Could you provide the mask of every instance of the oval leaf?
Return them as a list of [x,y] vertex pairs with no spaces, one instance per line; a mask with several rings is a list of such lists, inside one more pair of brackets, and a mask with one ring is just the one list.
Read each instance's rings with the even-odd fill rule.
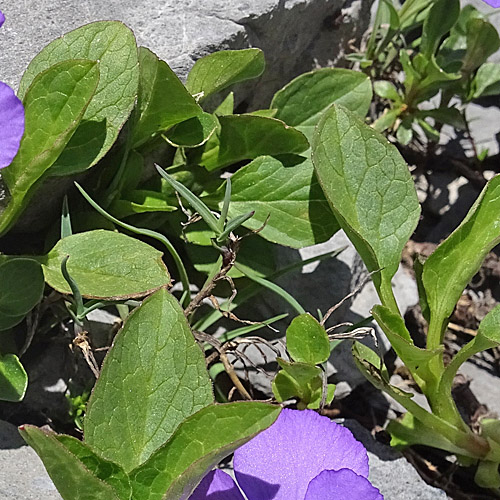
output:
[[18,93],[23,96],[35,77],[53,64],[70,59],[83,58],[99,62],[101,76],[95,96],[86,111],[83,122],[78,128],[65,150],[57,160],[51,172],[52,175],[67,175],[85,170],[99,161],[114,143],[121,128],[129,116],[134,106],[137,94],[139,71],[135,38],[131,30],[119,21],[100,21],[83,26],[66,34],[50,43],[32,60],[22,78]]
[[28,383],[28,376],[17,356],[13,354],[7,354],[0,357],[0,400],[12,402],[20,402],[24,397]]
[[167,441],[181,422],[197,411],[213,402],[211,382],[205,367],[205,359],[190,330],[182,309],[174,297],[164,289],[160,289],[132,313],[115,339],[114,344],[106,358],[89,403],[85,423],[85,442],[105,458],[119,464],[128,472],[147,460],[151,454]]
[[255,78],[261,75],[265,67],[265,61],[263,52],[260,49],[254,48],[239,50],[229,50],[219,51],[208,55],[196,61],[187,78],[186,86],[191,94],[196,94],[203,93],[202,99],[225,88],[236,83]]
[[[243,224],[247,228],[257,230],[267,221],[265,226],[259,234],[269,241],[296,248],[300,248],[327,241],[339,228],[317,180],[311,161],[300,156],[280,157],[263,156],[240,168],[231,178],[232,184],[231,201],[229,207],[229,216],[233,217],[254,211],[254,215]],[[217,193],[220,208],[224,194],[224,185]]]
[[286,332],[286,340],[287,350],[294,361],[315,365],[325,362],[330,357],[330,348],[328,336],[323,326],[313,317],[309,314],[302,314],[293,319]]
[[61,272],[61,262],[68,255],[70,256],[67,266],[69,274],[76,282],[83,297],[113,300],[144,296],[159,288],[170,283],[169,273],[162,261],[162,253],[143,242],[123,234],[104,230],[97,230],[73,235],[60,240],[42,261],[45,280],[53,288],[62,293],[72,293]]
[[312,159],[318,178],[337,220],[355,246],[369,271],[381,271],[373,275],[373,281],[385,306],[397,309],[392,293],[391,280],[398,267],[403,248],[418,223],[420,211],[414,184],[406,164],[396,148],[383,137],[342,106],[334,105],[323,116],[314,135],[312,147]]
[[218,145],[207,151],[202,155],[200,164],[210,171],[247,159],[253,159],[263,155],[273,155],[295,153],[301,153],[309,149],[309,144],[305,136],[300,132],[277,119],[251,115],[229,115],[219,117],[221,128]]
[[99,69],[97,63],[84,60],[70,60],[55,65],[35,77],[23,100],[25,111],[25,132],[17,155],[10,166],[2,170],[2,178],[6,183],[12,196],[10,203],[1,215],[0,224],[0,234],[6,231],[15,221],[27,204],[35,188],[35,185],[53,165],[74,134],[97,88],[99,80]]
[[133,147],[138,147],[159,132],[166,130],[174,124],[179,123],[202,113],[202,109],[168,65],[167,63],[161,60],[151,51],[144,47],[139,47],[139,64],[140,72],[138,97],[133,128]]
[[164,135],[165,139],[171,144],[176,147],[186,147],[191,148],[200,146],[206,143],[214,133],[218,125],[218,122],[214,115],[207,113],[202,113],[195,117],[189,119],[176,125]]
[[0,316],[19,316],[27,314],[42,298],[44,287],[44,279],[42,269],[39,263],[34,260],[25,258],[18,258],[7,261],[0,266]]
[[331,104],[336,103],[344,106],[351,111],[364,118],[370,106],[372,97],[372,87],[369,77],[363,73],[347,69],[331,68],[324,68],[300,75],[275,94],[270,107],[278,110],[275,117],[296,128],[305,134],[307,138],[312,138],[313,131],[322,115]]

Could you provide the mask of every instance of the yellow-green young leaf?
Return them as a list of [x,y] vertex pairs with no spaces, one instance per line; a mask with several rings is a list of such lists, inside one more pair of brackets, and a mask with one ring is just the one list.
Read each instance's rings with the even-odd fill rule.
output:
[[296,128],[305,134],[307,138],[311,140],[314,129],[322,115],[331,104],[336,103],[344,106],[351,111],[364,118],[369,108],[372,97],[372,88],[370,80],[367,75],[353,70],[333,68],[324,68],[300,75],[275,94],[270,107],[278,110],[275,117]]
[[328,336],[323,326],[313,317],[309,314],[302,314],[293,319],[286,331],[286,340],[287,350],[292,358],[296,361],[313,365],[317,365],[326,361],[330,355],[330,349]]
[[383,304],[396,311],[397,307],[393,297],[391,280],[398,267],[402,250],[416,226],[419,219],[420,209],[414,184],[406,164],[397,149],[382,136],[342,106],[333,105],[324,115],[317,127],[312,144],[312,159],[317,176],[337,220],[357,249],[369,271],[381,271],[373,274],[373,280]]
[[43,176],[50,173],[55,162],[74,134],[97,88],[99,80],[99,67],[96,62],[85,60],[69,60],[50,67],[35,77],[25,95],[23,102],[25,109],[25,131],[18,154],[9,166],[2,170],[2,177],[8,187],[12,197],[7,207],[0,216],[0,234],[9,229],[27,205]]
[[62,293],[72,293],[61,271],[61,262],[68,255],[67,269],[70,275],[76,282],[83,297],[99,299],[114,300],[144,296],[170,283],[170,277],[167,269],[162,260],[162,253],[144,242],[120,233],[104,230],[96,230],[83,233],[78,233],[60,240],[48,254],[41,259],[46,282],[53,288]]
[[200,164],[210,171],[247,159],[253,159],[263,155],[271,155],[301,153],[309,149],[309,144],[305,136],[300,132],[277,119],[251,115],[230,115],[218,117],[221,127],[218,144],[208,150],[202,155]]
[[500,242],[500,176],[495,176],[488,183],[458,228],[443,242],[436,249],[426,261],[423,267],[422,282],[425,289],[427,301],[430,312],[430,320],[428,346],[435,347],[441,343],[441,338],[449,317],[465,287],[479,269],[483,260],[490,250]]
[[220,91],[227,87],[236,83],[255,78],[261,75],[265,67],[265,61],[263,52],[259,49],[255,48],[249,49],[220,51],[206,56],[196,61],[187,78],[186,86],[191,94],[196,94],[203,93],[201,100],[212,94]]
[[135,37],[129,28],[117,21],[100,21],[83,26],[53,41],[32,60],[22,78],[19,89],[19,95],[23,97],[36,75],[58,62],[70,59],[83,58],[99,62],[101,76],[96,93],[87,109],[82,122],[64,151],[58,159],[51,171],[51,175],[66,175],[82,171],[94,165],[111,147],[134,106],[137,94],[139,72]]
[[[339,226],[319,185],[310,159],[297,156],[290,156],[277,158],[270,156],[261,156],[237,171],[231,178],[232,183],[231,202],[229,206],[229,216],[232,218],[255,210],[255,215],[242,224],[249,229],[257,229],[266,223],[259,235],[269,241],[296,248],[301,248],[326,241],[338,230]],[[222,207],[225,185],[217,191],[218,208]]]
[[129,316],[123,328],[118,334],[103,364],[102,371],[90,399],[84,425],[86,443],[103,457],[120,465],[128,472],[148,460],[152,453],[167,441],[181,422],[197,411],[213,402],[212,386],[205,365],[205,359],[191,332],[183,311],[174,297],[164,289],[159,289]]
[[163,446],[144,464],[130,473],[133,490],[133,499],[142,500],[170,500],[187,499],[204,475],[222,459],[273,423],[279,415],[281,407],[255,402],[238,402],[221,405],[212,405],[191,416],[182,423],[168,442]]
[[144,47],[139,47],[139,65],[140,71],[138,96],[133,128],[133,147],[138,147],[158,133],[166,130],[174,124],[187,120],[204,112],[165,61],[161,61],[152,51]]
[[39,263],[32,259],[24,258],[14,258],[0,265],[0,316],[18,316],[26,314],[41,300],[44,288],[44,281],[42,269]]
[[31,425],[24,425],[19,428],[22,437],[39,455],[48,473],[64,500],[126,500],[125,496],[120,497],[111,485],[98,478],[81,460],[61,443],[55,433],[43,430]]
[[27,388],[28,380],[27,374],[17,356],[13,354],[7,354],[0,357],[0,400],[15,402],[21,401],[24,397]]

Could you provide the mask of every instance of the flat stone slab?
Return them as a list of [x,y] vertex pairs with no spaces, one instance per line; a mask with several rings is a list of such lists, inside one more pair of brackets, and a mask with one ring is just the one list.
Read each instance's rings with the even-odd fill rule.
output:
[[62,500],[35,451],[28,446],[20,436],[16,427],[9,423],[0,420],[0,500]]
[[16,88],[25,69],[31,60],[43,47],[56,38],[87,23],[100,20],[120,20],[133,30],[140,45],[145,45],[170,64],[181,78],[185,77],[196,59],[208,53],[223,49],[236,49],[252,46],[262,48],[265,52],[269,70],[256,87],[252,84],[251,91],[269,89],[264,93],[266,99],[291,78],[314,67],[337,59],[350,39],[361,35],[368,25],[371,0],[277,0],[231,1],[213,0],[202,2],[187,0],[152,2],[148,0],[85,0],[41,0],[35,8],[28,8],[25,0],[4,0],[1,6],[7,20],[0,31],[0,41],[2,48],[0,52],[0,79]]

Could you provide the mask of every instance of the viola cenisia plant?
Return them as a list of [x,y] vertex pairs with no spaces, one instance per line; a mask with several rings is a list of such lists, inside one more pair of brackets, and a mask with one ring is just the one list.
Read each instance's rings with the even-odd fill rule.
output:
[[[459,94],[465,102],[498,89],[485,60],[500,44],[487,21],[454,2],[409,0],[397,11],[389,0],[383,0],[365,53],[352,55],[362,71],[326,67],[299,76],[276,92],[268,108],[235,114],[234,85],[260,76],[265,68],[264,54],[257,48],[213,53],[196,61],[184,86],[169,66],[146,47],[137,47],[133,33],[121,22],[103,21],[83,26],[50,43],[28,66],[15,97],[10,89],[0,85],[0,126],[1,162],[0,235],[11,235],[35,201],[52,195],[53,185],[70,185],[61,196],[62,215],[43,212],[42,239],[27,250],[0,255],[0,327],[5,351],[0,359],[0,399],[22,401],[28,381],[20,360],[34,342],[61,336],[86,363],[86,386],[70,393],[72,425],[83,426],[82,439],[26,424],[20,428],[21,435],[36,450],[64,500],[97,499],[116,500],[241,499],[240,487],[249,500],[292,498],[317,499],[382,500],[382,494],[369,483],[366,451],[347,430],[310,410],[323,410],[334,398],[335,385],[327,382],[326,364],[339,340],[351,343],[356,364],[369,381],[400,403],[409,413],[388,426],[394,446],[427,445],[455,454],[460,464],[473,468],[478,485],[499,490],[500,438],[498,419],[482,420],[474,430],[461,417],[450,391],[460,365],[478,352],[500,346],[500,307],[494,308],[482,321],[476,336],[447,364],[444,357],[444,337],[449,318],[462,292],[490,250],[500,241],[500,176],[491,178],[462,223],[426,260],[415,263],[421,306],[427,325],[427,346],[416,347],[399,309],[392,284],[404,248],[419,222],[420,207],[410,169],[398,149],[379,132],[392,131],[400,144],[411,141],[420,128],[433,135],[418,105],[438,93],[443,101],[432,118],[445,123],[461,114],[447,99]],[[373,316],[429,404],[427,410],[390,382],[388,370],[378,353],[359,341],[367,332],[349,323],[345,334],[334,333],[331,317],[338,306],[312,314],[276,280],[303,267],[304,262],[283,267],[272,257],[276,244],[299,249],[329,240],[340,228],[347,234],[370,272],[380,303],[372,308]],[[249,344],[274,351],[280,369],[268,383],[272,401],[256,401],[254,388],[235,371],[235,359],[245,363],[245,346]],[[286,313],[251,321],[239,316],[242,307],[266,290],[279,296]],[[102,344],[92,328],[88,315],[99,308],[119,314],[121,328]],[[403,79],[395,86],[378,81],[385,63],[401,64]],[[284,344],[255,335],[263,327],[277,333],[276,324],[290,315]],[[373,106],[373,90],[391,104],[380,116],[366,118]],[[398,50],[408,25],[422,33],[410,50]],[[216,465],[233,453],[237,486]],[[456,36],[466,47],[455,60]],[[333,258],[338,250],[310,260]],[[220,333],[221,318],[232,322]],[[466,36],[457,30],[465,22]]]

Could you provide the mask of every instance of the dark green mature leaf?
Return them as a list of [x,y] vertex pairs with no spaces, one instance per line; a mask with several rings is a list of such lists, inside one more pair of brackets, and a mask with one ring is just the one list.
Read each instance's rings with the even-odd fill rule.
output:
[[44,279],[42,269],[39,263],[32,259],[24,258],[16,258],[3,263],[0,267],[0,316],[19,316],[24,315],[30,311],[42,298],[44,287]]
[[176,125],[164,135],[165,139],[174,146],[179,147],[185,147],[192,148],[200,146],[204,144],[212,137],[218,126],[218,122],[215,116],[209,113],[205,113],[203,112],[197,116]]
[[281,408],[258,402],[239,402],[223,405],[211,405],[188,418],[180,425],[170,440],[163,446],[145,463],[130,474],[133,487],[133,500],[174,500],[188,498],[203,476],[221,460],[258,433],[271,425],[279,415]]
[[287,349],[290,355],[295,361],[315,365],[325,362],[330,357],[330,349],[328,336],[323,326],[313,317],[309,314],[303,314],[294,318],[288,327],[286,333],[286,341]]
[[381,271],[373,275],[373,280],[383,303],[394,311],[397,307],[393,298],[391,280],[398,267],[403,247],[417,225],[420,210],[414,185],[406,164],[396,148],[380,135],[343,107],[334,104],[319,123],[312,144],[314,166],[321,185],[338,222],[356,247],[369,271]]
[[90,470],[86,467],[82,461],[62,444],[55,433],[43,430],[31,425],[26,425],[19,428],[22,438],[35,450],[42,460],[48,473],[64,500],[123,500],[127,497],[119,497],[113,487],[100,479]]
[[122,500],[129,500],[132,493],[130,482],[128,476],[122,468],[116,464],[106,460],[99,456],[80,440],[68,435],[55,435],[56,439],[61,443],[74,455],[81,461],[84,466],[88,469],[99,479],[107,483],[114,488],[116,495]]
[[17,356],[13,354],[7,354],[0,357],[0,400],[14,402],[21,401],[24,397],[28,383],[28,376]]
[[478,70],[473,81],[473,98],[483,97],[500,94],[500,63],[484,63]]
[[170,204],[171,200],[167,199],[161,192],[146,190],[135,190],[126,194],[125,199],[116,200],[111,206],[110,209],[114,216],[120,219],[134,214],[154,212],[169,212],[177,210],[177,207]]
[[162,260],[162,253],[145,243],[123,234],[104,230],[97,230],[72,235],[59,241],[51,251],[41,260],[46,282],[55,289],[63,293],[70,293],[71,291],[61,272],[61,262],[68,255],[70,256],[67,266],[69,273],[78,285],[81,293],[85,297],[111,300],[144,296],[170,283],[170,276]]
[[[232,192],[229,212],[230,218],[255,210],[254,216],[245,222],[244,226],[251,229],[258,229],[267,221],[266,225],[259,234],[264,238],[272,242],[297,248],[301,248],[328,240],[339,228],[317,181],[311,161],[307,158],[296,156],[283,156],[279,158],[264,156],[256,159],[236,172],[232,177]],[[218,201],[222,204],[224,189],[222,186],[217,193]]]
[[196,61],[187,78],[186,86],[191,94],[198,94],[203,92],[202,100],[212,94],[220,91],[236,83],[255,78],[261,75],[265,68],[265,61],[263,52],[260,49],[254,48],[239,50],[230,50],[220,51],[206,56]]
[[138,147],[158,133],[166,130],[171,126],[201,114],[203,111],[166,62],[162,61],[151,51],[144,47],[140,47],[138,52],[140,73],[138,97],[134,120],[132,147]]
[[451,29],[458,19],[460,12],[460,4],[459,0],[436,0],[423,24],[422,37],[420,48],[420,52],[429,60],[435,53],[443,36]]
[[309,144],[305,136],[300,132],[277,119],[251,115],[230,115],[219,117],[221,128],[219,139],[219,144],[205,152],[201,158],[200,164],[210,171],[247,159],[253,159],[263,155],[271,155],[301,153],[309,149]]
[[24,95],[36,76],[55,63],[69,59],[82,58],[98,61],[101,75],[96,93],[87,109],[83,120],[68,145],[51,170],[51,175],[66,175],[82,171],[94,165],[109,150],[116,139],[121,128],[127,119],[135,103],[137,93],[139,72],[135,37],[129,28],[117,21],[100,21],[83,26],[53,41],[32,60],[22,78],[19,89],[20,97]]
[[213,402],[213,397],[210,379],[206,370],[204,356],[194,339],[182,309],[173,296],[166,289],[160,289],[133,312],[118,335],[104,362],[101,374],[89,402],[85,423],[85,442],[103,457],[119,464],[128,472],[144,462],[164,443],[171,437],[177,427],[184,419]]
[[330,68],[324,68],[300,75],[275,94],[270,107],[278,110],[275,117],[296,128],[305,134],[310,140],[315,127],[325,110],[333,103],[338,103],[355,113],[364,118],[369,108],[372,97],[372,89],[370,79],[363,73],[346,69]]
[[10,228],[27,204],[35,189],[38,181],[49,171],[75,132],[96,90],[99,80],[99,68],[97,63],[85,60],[72,60],[56,64],[40,74],[34,79],[24,98],[26,128],[18,154],[10,165],[2,171],[2,178],[6,183],[12,196],[9,204],[1,215],[0,224],[0,234]]
[[492,248],[500,242],[500,176],[495,176],[488,183],[458,228],[443,242],[437,248],[426,261],[423,267],[422,278],[430,311],[429,342],[429,347],[435,347],[441,343],[441,336],[448,320],[464,288],[478,270],[484,258]]

